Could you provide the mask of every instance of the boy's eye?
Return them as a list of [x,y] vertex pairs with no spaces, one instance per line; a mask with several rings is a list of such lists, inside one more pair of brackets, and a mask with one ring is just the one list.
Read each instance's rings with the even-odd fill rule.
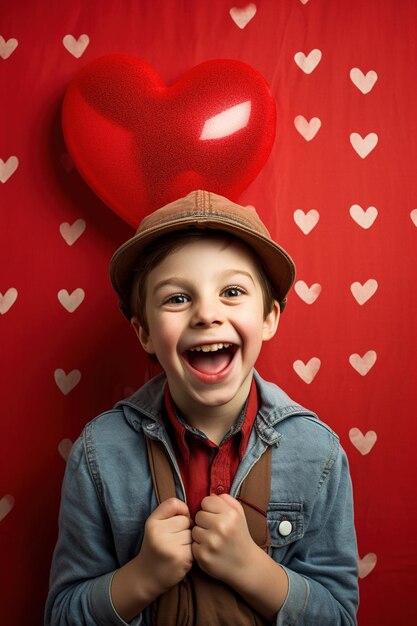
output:
[[183,304],[189,302],[190,299],[188,295],[182,294],[174,294],[164,300],[164,304]]
[[223,290],[222,295],[226,296],[227,297],[237,297],[243,295],[246,291],[240,287],[236,286],[230,286]]

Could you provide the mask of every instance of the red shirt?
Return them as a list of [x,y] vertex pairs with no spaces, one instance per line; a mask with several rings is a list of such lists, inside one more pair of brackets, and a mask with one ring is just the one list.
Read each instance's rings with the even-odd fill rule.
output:
[[200,431],[190,426],[177,414],[167,384],[165,390],[165,402],[168,418],[168,428],[170,432],[185,489],[188,506],[193,520],[200,507],[202,499],[209,494],[228,494],[239,464],[245,452],[258,409],[258,395],[255,383],[253,379],[247,402],[235,424],[225,436],[219,445],[215,444]]

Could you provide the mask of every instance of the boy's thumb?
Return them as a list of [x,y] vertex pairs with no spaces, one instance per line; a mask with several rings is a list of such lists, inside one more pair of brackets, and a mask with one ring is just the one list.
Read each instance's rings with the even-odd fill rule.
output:
[[244,513],[243,508],[238,500],[232,496],[228,494],[221,494],[219,497],[223,499],[227,504],[244,515]]
[[189,516],[189,511],[188,507],[185,502],[177,498],[171,497],[161,503],[150,516],[156,519],[163,520],[168,519],[177,515],[182,515]]

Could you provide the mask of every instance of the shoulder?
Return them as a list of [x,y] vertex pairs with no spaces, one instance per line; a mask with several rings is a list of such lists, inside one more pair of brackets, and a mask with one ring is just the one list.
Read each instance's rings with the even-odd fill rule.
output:
[[275,443],[273,457],[280,466],[286,468],[287,473],[302,476],[307,480],[309,475],[315,474],[321,482],[344,453],[341,447],[339,437],[333,429],[319,418],[317,414],[292,399],[278,385],[263,380],[257,375],[256,379],[261,403],[259,414],[258,429],[262,438],[269,439],[269,443]]
[[142,386],[129,397],[117,402],[113,408],[98,415],[86,424],[81,435],[87,445],[98,443],[105,445],[108,441],[113,446],[117,444],[123,445],[130,439],[137,439],[138,434],[142,434],[144,426],[156,420],[161,418],[163,403],[163,393],[165,382],[165,376],[157,376]]
[[274,383],[264,380],[255,372],[255,379],[257,386],[260,402],[259,414],[265,423],[280,432],[288,429],[293,430],[297,430],[301,429],[311,434],[314,440],[321,440],[329,442],[338,441],[338,436],[330,426],[321,420],[315,412],[305,407],[298,402],[292,399],[284,390]]

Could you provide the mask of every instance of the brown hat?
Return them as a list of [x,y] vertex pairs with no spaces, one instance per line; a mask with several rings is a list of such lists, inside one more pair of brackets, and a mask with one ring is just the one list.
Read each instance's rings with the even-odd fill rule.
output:
[[245,243],[252,249],[264,268],[273,286],[276,298],[282,311],[286,303],[286,296],[294,281],[295,275],[295,266],[290,256],[277,244],[272,239],[267,229],[253,209],[235,204],[226,198],[211,192],[199,190],[190,193],[185,197],[170,203],[146,216],[141,222],[135,235],[116,250],[110,262],[110,279],[113,287],[119,297],[119,305],[125,316],[130,320],[131,316],[130,305],[131,288],[136,262],[139,254],[154,241],[163,235],[191,229],[209,229],[229,233]]

